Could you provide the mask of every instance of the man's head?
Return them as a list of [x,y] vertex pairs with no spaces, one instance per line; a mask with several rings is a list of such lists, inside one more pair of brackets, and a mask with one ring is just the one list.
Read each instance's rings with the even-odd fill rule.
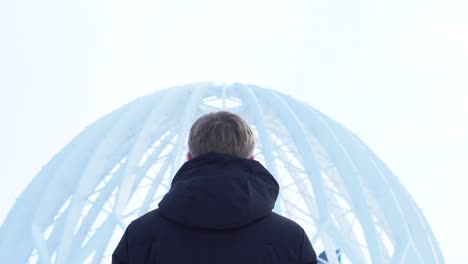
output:
[[191,128],[188,142],[189,152],[187,156],[189,160],[199,155],[210,152],[231,154],[243,158],[253,158],[253,153],[255,145],[255,139],[252,131],[244,119],[233,113],[225,111],[219,111],[206,114],[197,119]]

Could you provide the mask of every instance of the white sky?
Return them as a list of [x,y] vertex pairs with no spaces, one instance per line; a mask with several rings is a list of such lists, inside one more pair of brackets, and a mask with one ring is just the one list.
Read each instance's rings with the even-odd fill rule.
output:
[[138,97],[169,86],[204,80],[245,82],[279,90],[310,104],[357,133],[397,174],[425,214],[441,244],[447,263],[457,263],[466,258],[465,248],[468,243],[468,196],[466,188],[468,179],[468,2],[463,0],[425,1],[420,0],[394,1],[282,1],[278,0],[146,1],[65,1],[53,0],[43,1],[0,1],[0,157],[1,163],[0,222],[28,183],[48,160],[84,128],[101,116]]

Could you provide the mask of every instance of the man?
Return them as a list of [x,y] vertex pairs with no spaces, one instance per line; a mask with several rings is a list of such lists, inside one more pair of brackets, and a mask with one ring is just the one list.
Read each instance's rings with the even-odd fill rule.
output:
[[254,160],[253,153],[255,144],[254,135],[245,121],[239,116],[229,112],[221,111],[202,116],[193,125],[189,134],[187,161],[175,175],[170,189],[159,204],[159,208],[152,211],[137,219],[130,224],[114,252],[112,263],[117,264],[144,264],[148,263],[165,264],[199,263],[204,264],[258,264],[262,263],[275,264],[317,264],[316,255],[304,230],[293,221],[272,212],[279,190],[278,184],[271,174],[258,162]]

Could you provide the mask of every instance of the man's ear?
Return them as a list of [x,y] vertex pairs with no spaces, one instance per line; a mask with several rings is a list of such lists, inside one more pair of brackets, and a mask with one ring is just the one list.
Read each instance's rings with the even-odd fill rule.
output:
[[190,152],[188,152],[187,155],[187,159],[188,161],[192,159],[192,156]]
[[252,156],[248,159],[252,160],[255,160],[254,156]]

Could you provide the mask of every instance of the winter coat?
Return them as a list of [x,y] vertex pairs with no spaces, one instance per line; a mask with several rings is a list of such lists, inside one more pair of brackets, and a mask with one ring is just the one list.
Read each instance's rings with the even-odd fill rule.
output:
[[133,221],[127,228],[112,257],[113,264],[250,264],[276,264],[317,264],[316,255],[304,230],[295,222],[272,211],[279,192],[278,184],[272,175],[258,162],[254,160],[239,158],[228,154],[206,153],[186,162],[175,175],[169,191],[160,202],[158,208]]

